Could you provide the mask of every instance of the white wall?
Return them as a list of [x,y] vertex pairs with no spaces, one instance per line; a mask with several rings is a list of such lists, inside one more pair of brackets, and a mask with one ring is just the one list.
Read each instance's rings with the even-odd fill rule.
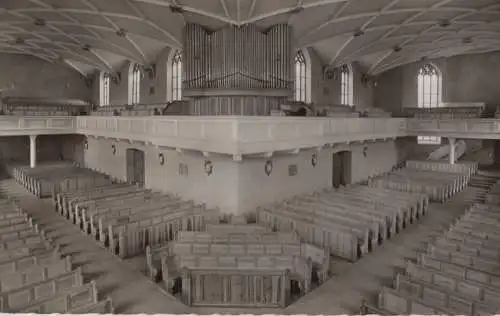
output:
[[[97,169],[119,179],[126,180],[126,148],[136,148],[145,151],[145,160],[146,186],[153,189],[176,194],[200,203],[206,203],[208,207],[218,207],[224,212],[240,214],[254,210],[258,206],[282,200],[301,193],[308,193],[318,189],[331,186],[333,149],[325,149],[318,153],[318,163],[314,169],[311,163],[313,150],[303,151],[296,155],[276,156],[272,157],[273,165],[272,173],[267,177],[264,168],[266,159],[262,158],[245,159],[241,162],[235,162],[230,157],[217,156],[209,157],[213,164],[213,174],[207,175],[204,170],[204,158],[201,154],[187,152],[180,154],[173,150],[162,150],[149,146],[89,138],[88,149],[85,153],[85,162],[88,167]],[[388,171],[398,162],[398,154],[394,140],[362,145],[353,145],[348,148],[352,151],[351,176],[353,182],[358,182],[380,173]],[[291,177],[287,174],[289,164],[298,164],[298,175]],[[188,176],[178,175],[180,162],[188,164]],[[161,152],[165,154],[166,162],[162,167],[159,163],[158,154]],[[112,154],[111,144],[116,144],[116,155]],[[366,145],[367,158],[363,154],[363,149]]]
[[[145,154],[145,170],[146,186],[152,189],[177,194],[186,199],[191,199],[201,203],[206,203],[208,207],[219,207],[229,212],[234,212],[238,198],[236,189],[238,185],[238,164],[227,158],[211,157],[214,172],[209,176],[204,172],[204,163],[206,159],[200,154],[189,152],[179,153],[174,150],[162,150],[155,147],[108,140],[100,140],[88,138],[88,148],[85,153],[85,163],[87,167],[99,170],[116,178],[126,180],[126,149],[133,148],[143,150]],[[188,164],[188,176],[181,176],[178,172],[180,163]],[[160,152],[164,154],[166,162],[163,166],[160,165],[158,156]],[[112,154],[111,144],[116,144],[116,155]]]
[[[314,168],[311,163],[312,154],[317,150],[302,151],[296,155],[279,156],[271,158],[273,165],[273,171],[268,177],[264,170],[265,159],[249,159],[240,164],[239,180],[239,212],[248,212],[260,205],[280,201],[298,194],[311,192],[323,188],[332,187],[332,154],[339,150],[333,149],[325,149],[317,153],[318,159],[318,164]],[[395,141],[387,141],[361,145],[353,145],[348,147],[352,154],[350,175],[352,183],[356,183],[378,174],[389,171],[399,162]],[[294,176],[288,176],[288,166],[296,163],[298,167],[298,174]],[[363,154],[363,149],[366,145],[367,149],[367,158]]]
[[[140,83],[140,103],[159,103],[167,101],[167,63],[171,48],[166,48],[160,52],[156,58],[156,73],[154,78],[150,80],[148,72],[144,72]],[[125,62],[118,70],[121,74],[121,80],[118,84],[111,81],[110,84],[110,104],[115,105],[124,104],[128,104],[128,97],[129,79],[128,75],[130,67],[130,62]],[[94,73],[94,78],[92,90],[93,101],[97,103],[99,102],[99,91],[100,87],[99,80],[99,72]],[[154,93],[150,94],[152,87],[154,89]]]
[[0,53],[0,97],[13,96],[19,97],[64,98],[71,98],[85,100],[90,100],[92,96],[91,90],[86,84],[81,74],[71,68],[70,66],[57,63],[50,63],[44,60],[31,56],[25,55]]

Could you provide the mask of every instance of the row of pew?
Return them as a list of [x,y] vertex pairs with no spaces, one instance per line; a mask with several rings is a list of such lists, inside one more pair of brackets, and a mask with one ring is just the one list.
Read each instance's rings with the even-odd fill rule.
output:
[[429,245],[426,251],[418,254],[416,261],[407,261],[404,272],[396,274],[392,288],[387,287],[383,288],[378,297],[378,306],[374,307],[364,302],[362,308],[362,314],[433,314],[490,315],[497,314],[500,310],[500,235],[498,222],[500,221],[500,207],[486,204],[475,204],[442,235]]
[[304,242],[326,249],[333,255],[352,261],[356,261],[379,245],[399,232],[404,228],[426,214],[428,206],[428,196],[421,194],[398,192],[381,188],[374,188],[362,185],[356,185],[351,187],[342,187],[338,189],[329,189],[311,194],[300,195],[276,204],[258,208],[257,213],[258,222],[274,231],[287,232],[296,232]]
[[113,181],[107,176],[92,170],[78,167],[66,162],[55,162],[41,165],[34,168],[28,168],[24,166],[10,166],[11,173],[16,180],[28,190],[38,196],[45,197],[49,191],[55,205],[56,211],[86,232],[91,235],[105,247],[122,258],[144,253],[147,245],[155,245],[173,239],[179,230],[202,230],[206,222],[219,217],[219,209],[207,209],[204,204],[196,204],[192,201],[183,200],[178,197],[138,187],[135,185]]
[[471,176],[477,171],[477,163],[462,163],[453,165],[437,161],[407,161],[405,167],[394,170],[371,180],[365,185],[358,184],[337,189],[328,189],[310,194],[302,194],[287,200],[257,209],[257,221],[273,231],[288,232],[296,232],[304,242],[326,249],[333,255],[355,262],[366,254],[426,214],[429,201],[444,201],[467,186]]
[[45,198],[53,196],[57,192],[62,192],[90,188],[95,186],[109,184],[113,182],[109,176],[84,168],[79,167],[77,164],[67,161],[59,161],[40,164],[34,168],[23,165],[11,165],[7,166],[7,170],[13,178],[30,192],[40,198]]
[[500,181],[499,181],[493,185],[488,192],[485,197],[485,201],[487,204],[500,206]]
[[100,106],[95,108],[91,113],[92,116],[154,116],[173,115],[177,115],[188,114],[183,112],[183,108],[186,108],[187,104],[187,101],[176,100],[164,103],[152,104],[145,104],[123,105],[114,105]]
[[[317,247],[303,243],[298,235],[292,232],[271,232],[265,227],[257,224],[239,223],[209,223],[203,232],[181,231],[174,240],[158,246],[148,246],[146,253],[146,274],[156,282],[162,282],[167,291],[175,294],[181,281],[182,301],[189,305],[194,302],[198,306],[206,305],[213,306],[287,306],[293,299],[291,290],[287,284],[284,288],[278,284],[280,279],[276,275],[287,276],[287,280],[280,280],[286,284],[290,280],[296,281],[300,294],[305,294],[329,278],[330,258],[329,253]],[[273,278],[273,284],[263,285]],[[196,271],[194,275],[189,276],[189,271]],[[200,278],[199,271],[204,271]],[[190,281],[191,276],[196,279]]]
[[14,201],[7,199],[0,199],[0,313],[63,313],[74,314],[97,313],[113,313],[113,306],[110,298],[99,300],[95,281],[85,283],[81,268],[73,269],[70,256],[62,256],[58,246],[46,237],[45,233]]
[[444,104],[440,107],[432,108],[426,108],[408,107],[404,108],[404,113],[408,116],[420,119],[458,119],[481,118],[486,106],[482,103],[477,104],[473,103],[471,104]]
[[[181,269],[186,268],[211,269],[227,269],[254,270],[263,268],[284,270],[289,269],[292,274],[296,274],[303,282],[307,293],[311,286],[310,276],[311,272],[307,262],[308,257],[316,264],[322,267],[319,276],[320,282],[324,282],[328,276],[329,262],[330,257],[328,253],[310,245],[304,244],[295,232],[272,232],[260,225],[246,224],[206,224],[206,230],[201,232],[187,231],[181,231],[173,241],[160,245],[147,247],[146,256],[146,273],[153,280],[157,280],[160,274],[166,285],[171,284],[171,280],[181,275]],[[315,255],[311,254],[313,248]]]
[[405,167],[373,178],[368,182],[368,186],[378,188],[383,188],[398,191],[415,193],[428,195],[430,201],[442,203],[462,190],[466,187],[471,177],[477,170],[477,163],[470,163],[466,162],[458,164],[451,165],[444,162],[434,161],[408,161]]
[[182,230],[202,230],[206,222],[218,217],[219,213],[217,209],[207,209],[204,204],[196,204],[192,201],[186,201],[171,195],[155,192],[127,184],[110,184],[87,189],[55,194],[54,201],[58,212],[92,236],[112,252],[122,258],[133,256],[143,253],[148,245],[157,245],[174,239],[177,233]]

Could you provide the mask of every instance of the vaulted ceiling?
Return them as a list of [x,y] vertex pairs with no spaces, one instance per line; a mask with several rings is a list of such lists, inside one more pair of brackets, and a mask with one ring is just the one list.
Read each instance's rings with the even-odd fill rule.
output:
[[97,69],[108,71],[119,66],[125,60],[146,64],[153,62],[159,52],[166,47],[182,48],[182,29],[185,23],[194,22],[215,29],[223,27],[228,24],[239,25],[254,23],[263,28],[279,23],[287,23],[293,27],[296,47],[312,47],[325,64],[335,66],[357,61],[371,74],[376,74],[400,65],[424,58],[436,58],[471,53],[479,53],[500,50],[500,0],[0,0],[0,52],[33,55],[52,62],[64,62],[85,74]]

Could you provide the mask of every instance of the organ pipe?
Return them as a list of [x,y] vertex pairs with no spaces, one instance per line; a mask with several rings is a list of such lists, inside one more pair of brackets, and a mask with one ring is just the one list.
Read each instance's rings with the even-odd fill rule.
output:
[[194,24],[186,24],[184,31],[184,88],[190,89],[225,88],[241,88],[246,89],[259,88],[282,89],[292,89],[292,75],[291,71],[292,55],[290,44],[291,31],[288,25],[276,25],[272,27],[265,33],[258,31],[254,25],[248,25],[240,27],[231,26],[212,32],[208,31],[200,25]]

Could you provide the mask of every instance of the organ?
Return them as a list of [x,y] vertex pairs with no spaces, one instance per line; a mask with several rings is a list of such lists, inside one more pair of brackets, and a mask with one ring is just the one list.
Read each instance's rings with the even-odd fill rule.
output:
[[280,24],[271,27],[265,31],[261,31],[253,25],[247,25],[239,27],[231,26],[211,32],[198,24],[186,24],[184,31],[183,70],[183,96],[189,99],[189,113],[195,115],[268,115],[272,109],[277,109],[279,105],[292,96],[293,79],[291,30],[289,26]]

